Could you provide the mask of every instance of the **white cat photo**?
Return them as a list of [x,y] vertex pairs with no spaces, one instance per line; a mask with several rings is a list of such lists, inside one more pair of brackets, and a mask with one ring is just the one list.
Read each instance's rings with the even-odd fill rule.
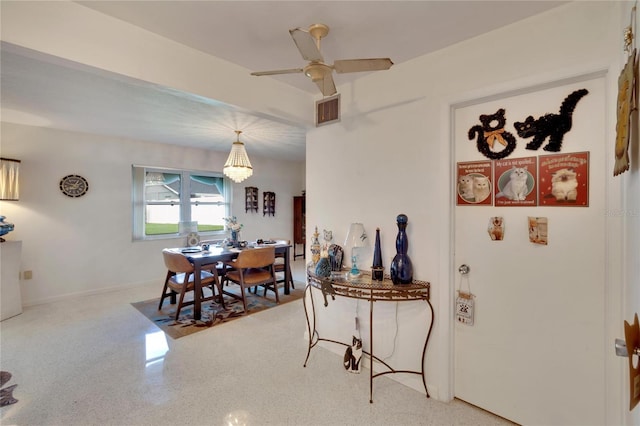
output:
[[519,168],[514,166],[509,173],[509,180],[504,187],[496,196],[496,198],[501,197],[505,197],[514,201],[521,201],[525,200],[529,190],[527,183],[528,172],[526,167]]
[[578,188],[577,174],[573,169],[561,169],[552,174],[552,194],[556,199],[558,201],[575,201],[577,197],[577,186]]
[[473,180],[473,193],[476,204],[483,201],[490,195],[491,191],[491,184],[489,178],[485,176],[475,176]]
[[473,177],[470,175],[461,175],[458,180],[458,191],[460,196],[467,201],[474,201],[473,184]]

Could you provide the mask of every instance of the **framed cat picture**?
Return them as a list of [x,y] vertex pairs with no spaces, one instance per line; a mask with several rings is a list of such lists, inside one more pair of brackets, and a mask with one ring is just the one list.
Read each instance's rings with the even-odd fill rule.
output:
[[457,176],[456,181],[457,205],[493,205],[492,181],[491,180],[493,175],[492,171],[493,167],[492,161],[488,160],[486,161],[464,162],[457,163]]
[[539,157],[539,206],[576,207],[588,207],[589,203],[589,151],[563,154],[545,155]]
[[537,157],[531,155],[531,157],[496,160],[494,168],[494,182],[495,186],[494,190],[495,206],[524,206],[535,207],[537,203]]

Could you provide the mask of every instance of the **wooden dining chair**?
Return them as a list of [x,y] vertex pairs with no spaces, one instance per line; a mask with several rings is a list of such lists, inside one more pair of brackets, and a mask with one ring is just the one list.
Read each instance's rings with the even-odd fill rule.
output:
[[276,302],[279,303],[279,298],[277,282],[274,269],[275,253],[275,247],[267,247],[263,248],[247,249],[240,252],[235,260],[224,262],[229,268],[226,273],[225,280],[230,281],[240,286],[241,296],[223,290],[223,294],[242,299],[245,315],[247,312],[247,306],[245,293],[245,289],[260,286],[265,286],[265,297],[267,289],[273,290],[275,293]]
[[[285,262],[285,257],[287,253],[276,253],[274,266],[277,278],[279,273],[283,274],[282,278],[278,278],[277,281],[279,284],[285,282],[287,275],[286,267],[288,262]],[[271,238],[271,241],[275,241],[277,245],[278,244],[284,244],[289,245],[291,244],[290,240],[286,239]],[[291,283],[290,281],[291,288],[295,289],[290,269],[289,267],[289,277],[291,277]]]
[[[171,303],[175,303],[176,295],[179,295],[179,299],[175,319],[178,320],[182,307],[194,304],[193,300],[184,302],[184,297],[187,292],[194,290],[194,267],[185,255],[166,249],[162,252],[165,265],[168,270],[158,308],[160,311],[164,300],[167,296],[170,296]],[[215,299],[216,295],[215,287],[217,287],[219,296],[219,300],[224,309],[224,302],[221,284],[214,264],[211,269],[201,271],[201,291],[206,287],[211,287],[212,296],[204,298],[204,293],[201,293],[202,301],[211,300]]]

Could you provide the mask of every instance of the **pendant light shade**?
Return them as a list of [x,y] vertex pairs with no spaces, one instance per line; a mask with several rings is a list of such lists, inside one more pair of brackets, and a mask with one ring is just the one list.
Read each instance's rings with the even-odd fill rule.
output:
[[237,139],[232,146],[231,151],[223,169],[223,173],[236,183],[240,183],[252,175],[253,171],[252,167],[243,143],[239,140],[239,136],[242,132],[236,129]]

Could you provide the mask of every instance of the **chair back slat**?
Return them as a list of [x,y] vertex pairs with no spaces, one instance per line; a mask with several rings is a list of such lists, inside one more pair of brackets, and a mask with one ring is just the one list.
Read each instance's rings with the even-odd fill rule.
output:
[[194,271],[194,267],[185,256],[180,253],[177,253],[170,250],[164,249],[162,253],[165,265],[168,270],[177,273],[190,273]]
[[261,268],[273,264],[275,260],[275,247],[266,247],[264,248],[248,249],[240,252],[234,264],[236,268]]

